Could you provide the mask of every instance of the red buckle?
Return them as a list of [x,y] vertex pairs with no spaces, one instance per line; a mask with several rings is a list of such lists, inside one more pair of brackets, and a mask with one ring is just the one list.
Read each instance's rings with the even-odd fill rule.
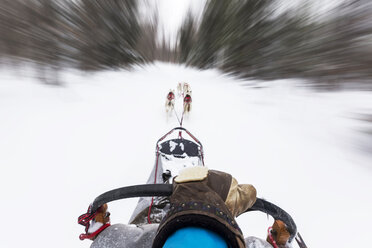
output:
[[92,240],[100,233],[108,227],[110,226],[110,223],[107,223],[102,226],[96,231],[92,233],[80,234],[79,237],[80,240],[88,239],[92,239]]

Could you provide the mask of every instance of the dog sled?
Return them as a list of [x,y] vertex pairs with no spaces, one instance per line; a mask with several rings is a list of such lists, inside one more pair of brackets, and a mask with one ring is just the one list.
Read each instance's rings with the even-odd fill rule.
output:
[[[156,236],[159,224],[170,209],[169,198],[173,192],[173,181],[180,171],[186,168],[197,166],[204,166],[204,156],[203,147],[199,140],[183,127],[178,127],[171,130],[157,141],[156,146],[156,157],[154,166],[146,184],[124,187],[112,190],[102,194],[96,198],[90,206],[86,214],[79,217],[79,223],[88,227],[90,222],[105,204],[115,201],[135,197],[139,199],[128,225],[124,224],[119,224],[111,225],[108,223],[103,223],[102,230],[93,234],[84,234],[80,239],[89,238],[93,240],[91,248],[125,248],[152,247],[152,243]],[[281,208],[272,203],[263,199],[257,198],[253,206],[245,211],[247,213],[254,211],[259,211],[271,216],[276,220],[280,220],[285,224],[290,236],[288,241],[291,243],[294,239],[298,242],[300,248],[307,248],[302,239],[297,232],[297,227],[291,216]],[[245,237],[245,243],[247,248],[270,248],[274,247],[264,240],[254,237]]]
[[[200,141],[186,129],[182,127],[178,127],[171,130],[159,139],[156,144],[156,159],[151,173],[147,181],[147,184],[170,184],[175,176],[178,175],[179,171],[185,168],[195,166],[204,166],[204,156],[203,147]],[[152,197],[141,197],[130,219],[129,223],[138,225],[155,223],[159,223],[169,208],[169,202],[166,197],[156,196]]]

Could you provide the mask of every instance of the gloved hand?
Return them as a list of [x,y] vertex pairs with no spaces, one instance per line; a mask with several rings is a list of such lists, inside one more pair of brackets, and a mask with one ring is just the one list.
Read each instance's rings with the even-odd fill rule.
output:
[[272,240],[273,239],[278,247],[285,247],[286,244],[290,237],[290,234],[287,229],[286,225],[283,221],[279,220],[275,220],[273,226],[272,225],[271,235],[272,239],[270,238],[270,234],[268,235],[267,240],[274,248],[275,246]]

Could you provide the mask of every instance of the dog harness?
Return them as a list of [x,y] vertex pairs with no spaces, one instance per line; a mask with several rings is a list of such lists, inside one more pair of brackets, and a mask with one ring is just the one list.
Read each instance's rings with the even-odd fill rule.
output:
[[169,92],[167,98],[169,101],[173,100],[175,97],[173,92]]
[[278,248],[278,247],[275,240],[274,239],[272,235],[272,227],[269,227],[268,230],[268,236],[270,240],[272,245],[274,248]]
[[190,95],[186,95],[184,99],[184,103],[191,103],[192,101],[191,96]]

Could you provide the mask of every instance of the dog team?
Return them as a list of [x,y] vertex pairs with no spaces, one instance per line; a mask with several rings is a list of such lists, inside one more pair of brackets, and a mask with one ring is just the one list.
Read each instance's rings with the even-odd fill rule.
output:
[[[177,86],[177,98],[182,97],[183,99],[183,110],[184,114],[186,114],[190,113],[192,104],[192,93],[190,85],[188,83],[184,82],[183,83],[179,82]],[[165,105],[166,113],[169,114],[173,111],[175,104],[176,95],[175,97],[175,90],[171,89],[170,89],[167,95]]]

